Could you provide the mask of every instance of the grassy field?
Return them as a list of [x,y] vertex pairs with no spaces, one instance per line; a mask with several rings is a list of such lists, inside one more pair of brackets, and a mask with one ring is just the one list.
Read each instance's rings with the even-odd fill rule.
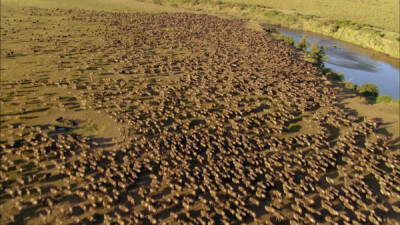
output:
[[370,105],[350,91],[346,92],[314,65],[304,61],[295,49],[281,41],[274,40],[268,33],[257,31],[256,25],[239,20],[228,20],[202,14],[181,13],[182,9],[132,1],[87,1],[37,0],[14,1],[4,0],[1,7],[0,172],[0,224],[188,224],[260,224],[264,222],[310,224],[331,222],[357,224],[374,223],[397,224],[400,216],[399,155],[398,109],[391,105]]
[[365,1],[341,0],[287,0],[283,1],[275,0],[222,0],[222,2],[233,3],[244,3],[251,5],[261,5],[273,9],[281,10],[285,12],[298,13],[305,15],[313,15],[323,19],[332,20],[348,20],[360,23],[361,24],[369,24],[378,28],[382,28],[384,30],[399,32],[399,0],[369,0]]
[[350,1],[346,0],[338,1],[324,1],[314,0],[302,1],[298,0],[280,1],[263,1],[259,0],[251,1],[227,0],[218,1],[214,0],[144,0],[146,1],[183,8],[201,10],[210,13],[224,14],[233,17],[255,20],[262,24],[268,24],[284,26],[290,28],[309,31],[329,36],[386,54],[396,58],[400,58],[399,47],[399,1],[395,0],[369,1]]
[[51,8],[72,9],[97,10],[120,12],[147,12],[151,13],[158,12],[180,12],[185,10],[172,7],[158,5],[144,2],[128,0],[116,0],[112,1],[108,0],[72,0],[68,1],[56,0],[23,0],[19,1],[11,0],[3,0],[0,4],[7,6],[22,6],[46,8],[53,9]]

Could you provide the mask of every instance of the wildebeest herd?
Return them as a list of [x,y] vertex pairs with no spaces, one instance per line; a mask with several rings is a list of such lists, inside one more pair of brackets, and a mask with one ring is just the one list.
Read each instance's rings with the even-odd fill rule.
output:
[[[2,15],[2,46],[24,41],[19,37],[20,32],[33,33],[24,40],[31,44],[2,56],[2,69],[31,55],[45,61],[38,65],[49,69],[42,72],[31,68],[29,63],[2,71],[1,184],[1,223],[56,224],[240,224],[398,224],[400,215],[400,167],[398,150],[389,149],[389,138],[374,131],[381,125],[375,121],[365,121],[338,106],[336,90],[329,86],[318,68],[299,59],[295,50],[281,42],[275,41],[267,34],[247,29],[244,21],[223,19],[206,15],[182,13],[137,14],[73,10],[25,8],[20,10],[20,19]],[[94,110],[113,119],[118,132],[110,146],[95,140],[90,134],[76,135],[71,129],[53,124],[29,124],[37,117],[46,117],[55,112]]]

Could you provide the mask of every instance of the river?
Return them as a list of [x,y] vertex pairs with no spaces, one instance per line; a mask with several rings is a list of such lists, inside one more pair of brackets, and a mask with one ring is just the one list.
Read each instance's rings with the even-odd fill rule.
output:
[[342,41],[329,37],[309,32],[277,27],[276,30],[280,33],[286,36],[292,37],[296,43],[301,39],[303,35],[307,35],[310,45],[315,41],[320,40],[318,45],[324,45],[329,48],[325,51],[330,60],[325,62],[325,67],[330,68],[345,75],[345,80],[353,83],[357,85],[361,85],[365,83],[373,83],[377,85],[379,90],[379,95],[390,95],[395,99],[399,99],[399,89],[400,83],[399,76],[400,61],[389,56]]

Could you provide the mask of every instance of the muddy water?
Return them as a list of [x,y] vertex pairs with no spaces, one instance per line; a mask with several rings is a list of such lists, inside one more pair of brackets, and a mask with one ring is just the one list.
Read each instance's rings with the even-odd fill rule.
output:
[[367,49],[362,48],[346,42],[340,41],[336,39],[313,33],[302,31],[283,28],[275,28],[278,32],[286,36],[292,37],[296,43],[301,39],[303,34],[308,36],[310,45],[316,40],[320,40],[318,45],[325,45],[329,48],[325,51],[330,58],[330,61],[325,62],[325,66],[334,70],[345,74],[345,81],[351,80],[352,83],[359,85],[366,83],[373,83],[377,85],[381,95],[391,95],[394,99],[399,99],[399,60],[387,56]]

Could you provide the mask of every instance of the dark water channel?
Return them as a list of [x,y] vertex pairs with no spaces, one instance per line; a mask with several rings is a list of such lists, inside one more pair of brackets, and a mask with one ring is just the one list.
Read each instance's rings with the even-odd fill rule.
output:
[[302,38],[303,34],[308,36],[308,38],[310,45],[316,40],[320,40],[319,43],[320,46],[324,45],[328,47],[326,52],[330,59],[330,61],[325,62],[325,66],[345,75],[345,80],[353,83],[359,85],[366,83],[373,83],[378,86],[380,95],[391,95],[394,99],[399,99],[399,72],[400,64],[399,60],[374,51],[332,38],[308,32],[277,27],[276,30],[280,33],[286,36],[292,37],[296,43]]

